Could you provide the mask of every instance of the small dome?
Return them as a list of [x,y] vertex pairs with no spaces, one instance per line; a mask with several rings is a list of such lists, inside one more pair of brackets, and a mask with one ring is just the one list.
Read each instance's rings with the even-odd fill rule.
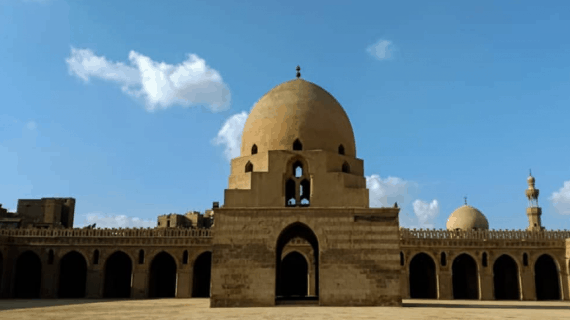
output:
[[302,150],[323,150],[338,153],[341,147],[345,155],[355,157],[356,151],[353,129],[347,115],[342,107],[334,97],[324,89],[313,83],[300,79],[295,79],[281,84],[273,88],[256,103],[246,121],[242,135],[241,156],[250,155],[254,144],[259,153],[275,150],[293,150],[293,144],[298,140],[302,146]]
[[449,217],[446,226],[448,230],[453,230],[460,229],[465,231],[475,229],[489,229],[488,221],[482,212],[475,208],[471,206],[467,205],[463,205],[454,211]]
[[534,184],[535,182],[535,178],[533,176],[529,176],[527,179],[527,182],[530,184]]

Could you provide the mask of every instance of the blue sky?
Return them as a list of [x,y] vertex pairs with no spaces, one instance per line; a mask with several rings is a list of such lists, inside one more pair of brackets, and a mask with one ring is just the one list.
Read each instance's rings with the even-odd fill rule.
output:
[[470,3],[454,1],[334,2],[289,1],[285,2],[187,1],[27,1],[5,0],[0,2],[0,87],[3,92],[0,113],[0,204],[15,210],[18,199],[60,196],[77,198],[75,226],[96,222],[101,226],[155,226],[157,215],[209,209],[213,201],[222,201],[229,173],[229,157],[236,155],[241,127],[253,104],[272,87],[295,77],[295,66],[302,66],[302,77],[323,87],[337,98],[351,119],[357,143],[357,156],[364,160],[372,206],[392,205],[395,200],[402,206],[402,226],[444,228],[448,215],[463,203],[463,198],[486,214],[492,229],[526,229],[526,178],[531,167],[541,194],[539,202],[543,208],[543,225],[553,229],[570,229],[570,149],[567,144],[570,113],[570,4],[566,1],[479,1]]

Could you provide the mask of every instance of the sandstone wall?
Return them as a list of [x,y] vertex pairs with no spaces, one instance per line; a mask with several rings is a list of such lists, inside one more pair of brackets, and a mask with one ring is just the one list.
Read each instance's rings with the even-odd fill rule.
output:
[[283,209],[264,208],[255,210],[222,208],[216,211],[216,235],[213,240],[212,283],[211,307],[222,307],[271,306],[275,304],[277,248],[277,243],[281,233],[287,226],[299,222],[311,229],[318,240],[318,292],[320,305],[363,305],[401,305],[400,282],[398,216],[398,209],[387,208],[377,209],[337,209],[305,208]]

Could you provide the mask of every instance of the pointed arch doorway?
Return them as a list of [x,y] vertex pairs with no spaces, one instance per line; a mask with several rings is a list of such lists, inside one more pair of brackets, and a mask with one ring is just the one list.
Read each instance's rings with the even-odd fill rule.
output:
[[[305,301],[309,300],[318,301],[319,291],[319,249],[317,237],[309,227],[302,223],[296,222],[286,227],[278,237],[276,249],[276,285],[275,289],[276,305],[283,301]],[[291,252],[284,257],[282,256],[284,247],[294,238],[299,238],[303,239],[309,243],[312,249],[313,256],[315,287],[315,295],[309,295],[308,284],[309,277],[308,272],[310,267],[304,256],[297,252]]]

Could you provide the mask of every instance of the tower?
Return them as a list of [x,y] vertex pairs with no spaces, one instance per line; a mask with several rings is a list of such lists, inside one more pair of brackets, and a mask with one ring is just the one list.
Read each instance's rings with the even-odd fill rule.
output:
[[527,215],[529,222],[529,226],[527,230],[532,231],[540,231],[544,229],[541,223],[541,216],[542,212],[538,204],[539,189],[535,189],[535,179],[529,171],[529,176],[527,179],[528,187],[525,193],[529,203],[527,210]]

